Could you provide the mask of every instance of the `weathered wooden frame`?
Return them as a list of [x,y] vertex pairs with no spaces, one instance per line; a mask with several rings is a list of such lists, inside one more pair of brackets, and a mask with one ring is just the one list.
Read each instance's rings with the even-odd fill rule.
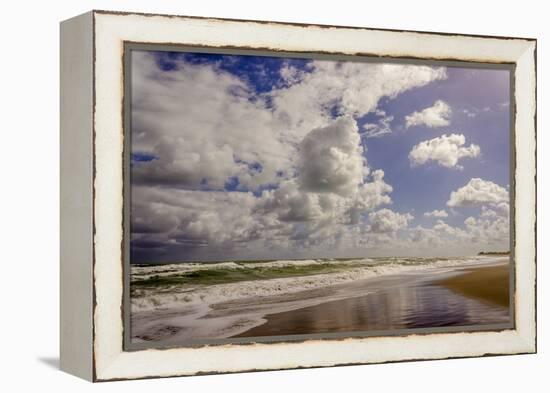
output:
[[[533,353],[536,349],[536,39],[489,37],[266,22],[93,11],[61,23],[61,358],[61,369],[92,381],[327,366],[506,354]],[[123,201],[124,135],[123,96],[124,45],[128,42],[344,55],[364,55],[391,58],[514,64],[515,120],[515,164],[513,202],[515,281],[514,328],[496,331],[440,333],[386,337],[353,337],[329,340],[315,339],[299,342],[232,344],[187,348],[124,350],[124,316],[123,303],[124,281]]]

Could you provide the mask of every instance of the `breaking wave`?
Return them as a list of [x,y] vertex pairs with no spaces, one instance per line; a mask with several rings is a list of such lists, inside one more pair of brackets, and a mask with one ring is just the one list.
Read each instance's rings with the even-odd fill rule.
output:
[[185,308],[192,310],[208,310],[212,304],[248,298],[266,298],[347,283],[374,277],[396,274],[406,274],[435,268],[439,269],[447,267],[451,268],[482,263],[500,262],[504,258],[486,257],[469,257],[467,258],[375,258],[336,260],[332,259],[310,260],[284,260],[251,262],[187,263],[147,266],[142,265],[132,266],[131,273],[131,304],[132,312],[150,311],[158,309]]

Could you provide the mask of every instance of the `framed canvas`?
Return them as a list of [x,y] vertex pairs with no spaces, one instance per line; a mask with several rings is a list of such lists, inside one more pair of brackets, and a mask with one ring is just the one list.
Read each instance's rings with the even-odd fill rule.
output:
[[530,39],[175,16],[93,11],[61,23],[61,369],[89,380],[97,381],[527,353],[536,352],[536,40]]

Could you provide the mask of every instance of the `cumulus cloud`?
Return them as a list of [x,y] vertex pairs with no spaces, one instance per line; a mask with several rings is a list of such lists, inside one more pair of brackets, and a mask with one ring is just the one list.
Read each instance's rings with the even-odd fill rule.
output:
[[432,210],[434,211],[426,212],[425,211],[424,216],[427,217],[445,218],[448,217],[448,213],[444,210]]
[[[397,213],[392,216],[382,210],[373,216],[368,227],[369,213],[392,202],[390,195],[393,189],[385,180],[383,171],[368,167],[356,120],[373,111],[380,117],[378,133],[388,130],[393,118],[376,109],[381,98],[391,99],[404,92],[447,77],[445,68],[423,66],[324,61],[310,61],[302,69],[286,62],[279,71],[280,80],[270,90],[259,92],[247,80],[225,70],[216,62],[190,62],[183,56],[170,58],[170,67],[161,67],[158,53],[134,51],[132,57],[132,181],[132,249],[142,262],[162,260],[173,261],[185,254],[186,258],[210,259],[235,254],[249,257],[283,255],[295,256],[308,247],[343,247],[363,247],[388,241],[387,228],[403,228],[413,217]],[[366,237],[367,229],[379,232]]]
[[450,253],[464,253],[465,249],[477,249],[477,252],[491,250],[508,250],[510,246],[509,223],[509,210],[508,195],[505,189],[491,182],[478,179],[471,179],[467,185],[453,192],[449,202],[455,207],[480,207],[478,215],[472,215],[465,219],[462,225],[452,225],[440,219],[430,228],[426,228],[419,226],[408,230],[410,244],[420,248],[444,250]]
[[499,203],[495,203],[490,205],[490,207],[483,205],[481,209],[481,217],[486,218],[505,217],[509,217],[509,202],[501,202]]
[[[262,234],[269,233],[269,228],[262,224],[261,217],[257,218],[252,215],[252,208],[255,203],[255,197],[250,193],[228,193],[182,190],[171,188],[158,188],[136,185],[132,186],[131,240],[132,252],[138,254],[141,262],[147,261],[150,257],[153,261],[163,257],[174,258],[174,254],[186,252],[191,257],[193,250],[206,250],[206,246],[227,250],[228,251],[245,247],[248,242],[258,240]],[[279,225],[271,237],[284,227]]]
[[410,213],[401,214],[385,208],[368,214],[370,225],[370,231],[376,233],[393,233],[408,226],[409,222],[414,218]]
[[288,64],[285,62],[281,68],[279,72],[283,82],[283,86],[289,86],[296,83],[300,82],[305,76],[306,72]]
[[[299,173],[296,177],[281,180],[277,187],[265,190],[258,196],[250,192],[235,192],[188,190],[171,187],[152,187],[145,184],[135,184],[132,193],[132,247],[144,256],[185,250],[186,254],[195,254],[203,257],[207,250],[215,250],[219,253],[248,250],[262,250],[268,252],[277,246],[287,251],[298,249],[302,251],[320,244],[325,247],[335,243],[358,245],[360,233],[349,226],[359,225],[363,214],[371,211],[381,205],[391,203],[392,187],[384,181],[384,171],[378,170],[370,171],[366,166],[355,122],[346,118],[340,118],[327,127],[316,129],[306,136],[296,151]],[[317,182],[307,182],[311,176]]]
[[442,220],[437,220],[436,224],[432,227],[438,234],[442,235],[446,235],[451,237],[455,239],[459,239],[467,237],[467,233],[463,230],[459,228],[455,227],[452,226],[446,223]]
[[328,126],[315,129],[306,135],[300,145],[300,162],[298,179],[303,190],[315,192],[330,192],[346,196],[351,195],[363,181],[366,169],[356,122],[351,117],[343,117]]
[[154,157],[151,161],[136,163],[132,169],[133,181],[140,184],[162,185],[195,189],[205,186],[210,189],[222,189],[230,177],[238,177],[241,185],[254,189],[263,184],[270,184],[279,178],[278,173],[291,167],[294,147],[284,141],[284,135],[262,99],[252,99],[255,94],[246,83],[234,75],[222,71],[214,64],[190,64],[181,59],[173,61],[174,69],[167,71],[160,69],[153,53],[134,51],[132,57],[132,151]]
[[191,63],[182,58],[171,59],[169,71],[159,67],[157,56],[153,52],[134,51],[132,55],[132,151],[156,158],[149,161],[136,163],[133,169],[133,179],[136,183],[180,187],[191,189],[204,188],[222,190],[229,180],[238,178],[238,186],[242,189],[256,189],[275,184],[284,178],[292,176],[295,167],[296,147],[308,133],[331,122],[335,109],[342,115],[359,117],[374,110],[382,97],[394,97],[404,91],[446,78],[446,69],[422,66],[324,61],[312,61],[302,70],[286,63],[280,70],[283,86],[275,86],[270,92],[258,93],[244,80],[222,69],[215,63]]
[[443,242],[441,237],[434,229],[430,228],[426,228],[419,225],[409,230],[409,241],[416,247],[428,247],[432,248],[440,247]]
[[465,185],[452,193],[448,205],[455,207],[480,207],[478,215],[472,215],[465,219],[463,225],[452,225],[440,219],[430,228],[417,227],[409,230],[411,243],[424,248],[437,248],[453,252],[462,252],[466,248],[473,248],[479,251],[496,250],[509,250],[509,209],[508,194],[506,190],[492,182],[474,178]]
[[[342,165],[322,162],[330,159],[323,151],[330,139],[316,138],[314,144],[319,143],[322,148],[317,158],[321,163],[307,169],[308,174],[315,177],[314,181],[309,182],[309,177],[303,178],[304,171],[296,178],[282,182],[277,189],[263,191],[257,203],[257,210],[264,214],[275,214],[279,221],[304,222],[322,221],[326,224],[342,223],[347,224],[358,224],[362,214],[371,211],[381,205],[392,203],[389,194],[393,191],[392,187],[384,181],[384,172],[378,169],[368,174],[368,169],[363,166],[364,160],[358,156],[347,166],[346,161],[349,157],[342,157],[346,154],[336,154],[337,158],[344,161]],[[324,132],[332,132],[347,122],[338,119],[333,126],[318,130]],[[305,157],[312,159],[310,148],[299,151],[305,156],[301,158],[303,162]],[[336,167],[329,171],[325,171],[326,164]],[[338,176],[334,176],[340,171],[339,167],[344,167],[344,172]],[[324,179],[321,173],[326,173],[329,178]],[[327,150],[339,150],[333,146]],[[312,150],[318,152],[317,147]],[[358,154],[356,150],[353,154]]]
[[507,217],[498,217],[494,219],[468,217],[464,222],[466,226],[470,241],[474,243],[489,244],[499,244],[503,247],[509,247],[509,222]]
[[504,188],[490,181],[488,181],[478,178],[472,178],[466,185],[460,188],[455,191],[451,192],[450,197],[446,204],[450,207],[475,206],[480,206],[484,204],[498,204],[502,202],[508,203],[509,198],[508,191]]
[[359,187],[356,194],[350,199],[350,205],[348,209],[351,224],[357,224],[360,220],[361,215],[366,212],[371,211],[379,206],[392,203],[391,197],[388,194],[392,192],[393,188],[384,181],[384,170],[374,170],[370,176],[370,179]]
[[464,253],[466,249],[477,249],[478,251],[497,250],[508,250],[509,246],[509,223],[507,217],[472,217],[467,218],[464,222],[464,227],[454,226],[443,221],[439,220],[430,228],[419,226],[412,228],[408,230],[409,236],[410,247],[417,247],[434,250],[435,249],[453,254],[458,253]]
[[[247,79],[226,71],[216,62],[191,62],[182,57],[172,58],[168,68],[160,67],[157,56],[146,52],[134,52],[132,74],[132,152],[136,157],[132,162],[131,250],[137,261],[215,260],[236,257],[263,258],[361,255],[372,249],[411,252],[425,247],[428,253],[447,251],[456,254],[475,244],[484,249],[503,249],[507,248],[509,207],[507,190],[493,183],[476,178],[452,193],[447,204],[451,208],[477,205],[479,212],[461,223],[441,221],[448,215],[446,210],[427,211],[423,216],[437,218],[431,227],[410,227],[414,216],[385,208],[392,203],[393,188],[383,170],[370,167],[366,147],[367,139],[390,134],[393,117],[378,108],[381,99],[391,99],[404,92],[447,77],[445,69],[412,65],[311,61],[299,68],[287,61],[278,71],[279,79],[272,88],[259,91]],[[463,135],[452,134],[419,143],[409,157],[415,166],[432,161],[446,167],[457,167],[461,158],[479,156],[479,146],[466,146]],[[422,125],[437,127],[448,124],[452,112],[444,101],[436,101],[435,105],[407,116],[407,126]],[[375,120],[358,129],[357,120],[370,113]]]
[[459,160],[463,158],[476,158],[480,153],[480,146],[473,144],[467,147],[464,146],[465,142],[465,137],[461,134],[454,134],[446,135],[434,138],[433,139],[421,142],[413,147],[409,154],[409,159],[412,166],[416,166],[425,164],[430,161],[433,161],[444,167],[462,169],[461,165],[457,165]]
[[294,130],[296,135],[301,137],[312,129],[321,126],[334,110],[343,115],[349,115],[359,117],[375,110],[379,101],[383,97],[393,98],[405,91],[447,78],[446,68],[440,67],[433,67],[410,65],[386,64],[369,64],[358,62],[339,62],[322,60],[311,62],[309,72],[288,71],[284,74],[299,75],[289,87],[275,90],[269,93],[273,101],[275,109],[275,116]]
[[406,127],[407,128],[414,126],[424,125],[431,128],[446,126],[450,124],[450,118],[452,114],[452,111],[449,105],[445,102],[441,100],[437,100],[433,106],[426,108],[421,111],[416,111],[410,114],[405,117]]
[[276,190],[264,191],[260,200],[259,198],[257,209],[265,214],[274,213],[279,221],[287,222],[310,221],[317,220],[331,213],[335,204],[334,198],[329,195],[324,196],[314,193],[302,192],[295,180],[282,183]]

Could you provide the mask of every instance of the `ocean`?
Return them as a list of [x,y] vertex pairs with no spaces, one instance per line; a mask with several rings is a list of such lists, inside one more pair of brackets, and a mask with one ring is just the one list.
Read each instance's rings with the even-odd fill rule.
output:
[[[509,309],[462,297],[439,286],[425,284],[433,279],[451,276],[470,268],[507,264],[509,257],[475,256],[455,258],[367,258],[221,262],[217,263],[180,263],[161,265],[132,265],[130,290],[131,310],[131,342],[173,343],[245,336],[249,332],[263,332],[258,327],[275,325],[267,320],[269,315],[285,315],[284,319],[279,318],[279,327],[274,330],[267,329],[265,334],[301,334],[364,329],[376,325],[376,329],[403,327],[404,322],[438,300],[437,306],[424,324],[436,326],[459,324],[506,322]],[[410,303],[409,296],[419,297],[418,290],[412,295],[411,288],[423,288],[424,304],[410,305],[408,311],[373,305],[372,300],[387,292],[389,288],[395,289],[390,296],[395,301]],[[328,311],[330,305],[346,305],[353,313],[331,311],[331,320],[317,323],[316,319],[323,320],[323,310]],[[304,328],[300,322],[311,307],[317,307],[315,317],[308,325],[321,327]],[[480,315],[466,318],[463,310],[466,306]],[[446,296],[450,298],[448,307],[438,301]],[[362,319],[368,312],[371,317],[361,323],[355,322]],[[358,300],[369,299],[365,306]],[[389,322],[374,324],[378,320]],[[456,298],[460,299],[458,308]]]

